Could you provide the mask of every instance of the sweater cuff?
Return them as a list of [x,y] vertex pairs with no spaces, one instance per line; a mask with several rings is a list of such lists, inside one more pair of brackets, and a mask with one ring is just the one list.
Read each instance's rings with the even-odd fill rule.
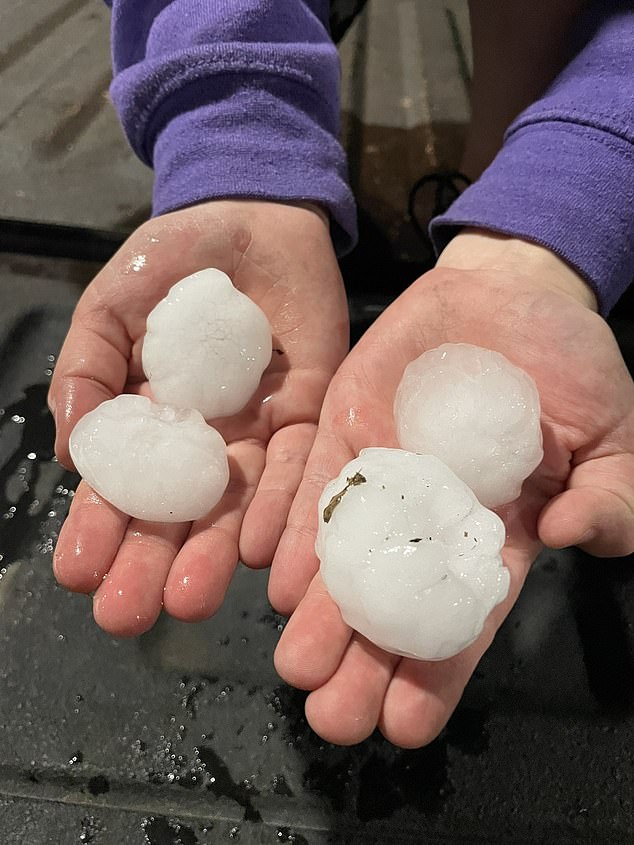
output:
[[181,99],[179,113],[171,118],[156,137],[153,153],[155,176],[153,211],[155,215],[211,199],[230,198],[254,198],[275,201],[306,201],[319,204],[330,213],[333,241],[338,252],[343,255],[352,248],[357,237],[355,204],[347,183],[345,155],[337,140],[298,106],[297,100],[301,95],[294,83],[277,79],[275,93],[260,85],[249,86],[230,77],[222,82],[216,79],[213,84],[216,103],[196,107],[192,104],[201,100],[191,89],[192,109],[184,107]]
[[281,48],[270,51],[272,55],[255,54],[249,45],[235,45],[229,50],[211,47],[158,63],[156,67],[134,66],[118,74],[110,90],[129,139],[137,154],[155,169],[153,212],[154,216],[207,200],[226,198],[247,198],[277,201],[300,201],[317,203],[329,212],[334,246],[341,255],[353,248],[357,237],[356,208],[347,180],[347,160],[337,137],[339,119],[335,63],[326,61],[330,53],[318,50],[313,64],[321,57],[324,73],[314,79],[290,50],[287,58]]
[[570,264],[594,289],[602,315],[607,315],[634,277],[634,149],[628,140],[595,127],[564,121],[545,121],[522,126],[509,135],[502,150],[484,174],[456,200],[447,212],[430,223],[430,234],[438,254],[463,227],[484,228],[533,242],[547,248]]

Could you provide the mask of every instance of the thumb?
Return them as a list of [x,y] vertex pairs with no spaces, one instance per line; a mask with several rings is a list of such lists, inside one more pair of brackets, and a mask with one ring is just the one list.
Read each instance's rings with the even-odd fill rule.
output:
[[131,343],[120,324],[113,318],[104,320],[89,314],[86,318],[80,312],[74,319],[59,356],[50,387],[48,401],[56,423],[55,452],[61,464],[68,468],[73,468],[68,442],[74,426],[83,415],[92,410],[105,400],[112,398],[122,391],[128,378],[128,357],[130,353]]
[[538,520],[538,532],[540,540],[552,549],[575,545],[596,556],[605,557],[623,556],[634,552],[634,454],[624,453],[597,458],[584,462],[573,469],[568,482],[568,489],[551,500],[543,509]]

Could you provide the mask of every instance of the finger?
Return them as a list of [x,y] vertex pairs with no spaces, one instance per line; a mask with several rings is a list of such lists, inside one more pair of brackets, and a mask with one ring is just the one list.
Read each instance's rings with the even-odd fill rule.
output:
[[189,530],[189,523],[163,524],[132,519],[106,577],[94,596],[93,611],[97,624],[112,635],[123,637],[136,636],[150,629],[156,621],[161,611],[163,590],[170,567]]
[[515,602],[528,573],[534,556],[532,551],[523,544],[520,548],[505,547],[504,564],[509,569],[511,582],[508,595],[504,601],[493,609],[486,620],[481,634],[474,643],[453,657],[439,661],[422,661],[406,658],[402,660],[395,672],[385,696],[379,726],[386,739],[399,747],[416,748],[426,745],[438,735],[449,719],[460,699],[466,685],[482,656],[489,647],[496,633]]
[[352,637],[337,671],[327,683],[310,694],[306,702],[306,717],[313,730],[326,741],[341,745],[357,744],[367,738],[376,728],[382,708],[384,698],[395,668],[400,658],[385,652],[356,633]]
[[329,595],[319,573],[314,578],[306,594],[286,625],[276,649],[274,659],[277,672],[288,683],[300,689],[314,690],[323,685],[333,676],[339,665],[352,636],[352,630],[343,620],[337,606]]
[[268,590],[270,602],[276,610],[287,617],[291,615],[304,595],[319,565],[314,547],[318,523],[317,507],[319,498],[327,482],[336,477],[342,466],[354,456],[351,450],[341,444],[335,436],[324,432],[318,434],[307,463],[305,472],[290,511],[287,523],[274,556]]
[[255,495],[245,515],[240,536],[240,559],[248,566],[255,568],[263,567],[270,564],[285,526],[291,505],[300,483],[308,455],[314,441],[316,426],[308,422],[281,429],[270,440],[266,455],[266,465]]
[[78,310],[61,351],[52,379],[49,395],[49,405],[55,419],[56,429],[55,451],[59,461],[68,468],[74,468],[68,447],[69,436],[78,420],[102,402],[120,393],[128,379],[128,362],[131,346],[130,340],[124,327],[110,312],[85,309]]
[[111,566],[124,535],[130,518],[98,495],[92,488],[82,481],[78,487],[67,518],[61,530],[53,558],[53,568],[56,579],[64,587],[75,592],[90,593],[98,588]]
[[553,548],[561,548],[573,545],[579,546],[591,554],[599,556],[622,556],[634,552],[634,455],[622,455],[595,459],[576,467],[571,474],[568,489],[550,501],[541,512],[538,523],[539,536],[543,543]]
[[193,525],[186,542],[175,560],[168,577],[163,596],[164,609],[176,618],[191,622],[205,619],[214,614],[221,605],[238,561],[238,541],[242,520],[252,498],[264,467],[265,455],[264,447],[258,443],[242,443],[229,446],[228,453],[230,472],[230,482],[220,504],[204,519]]
[[436,738],[447,722],[458,703],[480,656],[484,651],[482,647],[475,654],[464,652],[451,659],[437,662],[421,661],[404,658],[396,670],[385,695],[379,726],[385,737],[395,745],[405,748],[418,748],[426,745]]

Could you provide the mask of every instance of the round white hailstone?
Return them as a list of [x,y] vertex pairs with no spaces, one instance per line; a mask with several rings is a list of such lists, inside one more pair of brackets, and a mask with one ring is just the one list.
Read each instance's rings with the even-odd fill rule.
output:
[[272,354],[272,338],[270,325],[263,311],[250,299],[235,288],[227,275],[216,269],[206,269],[185,278],[173,286],[167,296],[149,313],[142,351],[142,363],[154,397],[157,401],[183,408],[196,408],[207,419],[230,416],[242,410],[256,390]]
[[139,519],[163,522],[184,522],[196,520],[206,515],[221,499],[230,477],[224,440],[215,429],[207,425],[199,412],[155,404],[145,397],[133,395],[121,395],[104,402],[78,422],[70,436],[70,453],[78,471],[92,488],[123,512]]
[[502,564],[501,553],[506,531],[500,517],[483,507],[466,485],[436,457],[411,453],[396,449],[369,448],[345,466],[338,477],[327,484],[319,501],[319,528],[315,547],[321,562],[321,575],[345,622],[386,651],[425,660],[441,660],[457,654],[477,638],[490,611],[508,595],[509,572]]
[[474,492],[483,505],[495,507],[515,500],[520,494],[522,483],[540,463],[543,457],[539,396],[534,380],[499,353],[468,344],[443,344],[423,354],[406,367],[395,398],[394,413],[399,444],[403,449],[437,456],[453,470]]

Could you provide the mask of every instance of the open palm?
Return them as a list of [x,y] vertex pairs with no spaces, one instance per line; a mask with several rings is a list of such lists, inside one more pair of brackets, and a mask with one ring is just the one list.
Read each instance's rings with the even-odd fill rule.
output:
[[274,353],[255,396],[238,416],[213,422],[227,441],[231,478],[223,499],[208,516],[192,524],[159,524],[128,518],[81,482],[56,547],[54,566],[57,579],[71,590],[93,593],[96,622],[115,635],[137,635],[151,627],[163,607],[174,616],[191,622],[211,615],[221,603],[239,557],[250,566],[266,566],[271,560],[313,441],[324,393],[348,346],[347,306],[326,223],[316,210],[273,203],[214,201],[152,220],[137,231],[93,281],[80,300],[54,374],[49,399],[57,424],[56,454],[65,465],[72,466],[67,440],[77,419],[105,400],[126,391],[151,395],[141,367],[141,351],[147,315],[178,279],[211,265],[228,273],[236,286],[261,306],[272,324]]
[[[413,285],[378,320],[349,355],[333,379],[325,400],[317,437],[274,561],[269,588],[270,600],[281,613],[292,615],[278,647],[275,666],[288,682],[311,691],[306,704],[307,717],[316,732],[330,741],[347,744],[363,740],[378,725],[389,741],[412,748],[432,740],[447,721],[482,654],[515,601],[541,543],[557,547],[578,544],[598,554],[625,554],[634,547],[634,388],[610,330],[602,319],[569,297],[497,272],[443,269],[433,270]],[[443,662],[423,662],[389,655],[350,629],[344,622],[320,579],[314,545],[317,523],[317,501],[325,483],[338,474],[342,466],[367,446],[397,446],[391,406],[405,365],[426,350],[447,342],[464,341],[500,351],[534,378],[541,396],[545,459],[524,486],[520,499],[500,510],[508,531],[503,558],[512,575],[508,599],[493,611],[480,638],[461,654]]]

